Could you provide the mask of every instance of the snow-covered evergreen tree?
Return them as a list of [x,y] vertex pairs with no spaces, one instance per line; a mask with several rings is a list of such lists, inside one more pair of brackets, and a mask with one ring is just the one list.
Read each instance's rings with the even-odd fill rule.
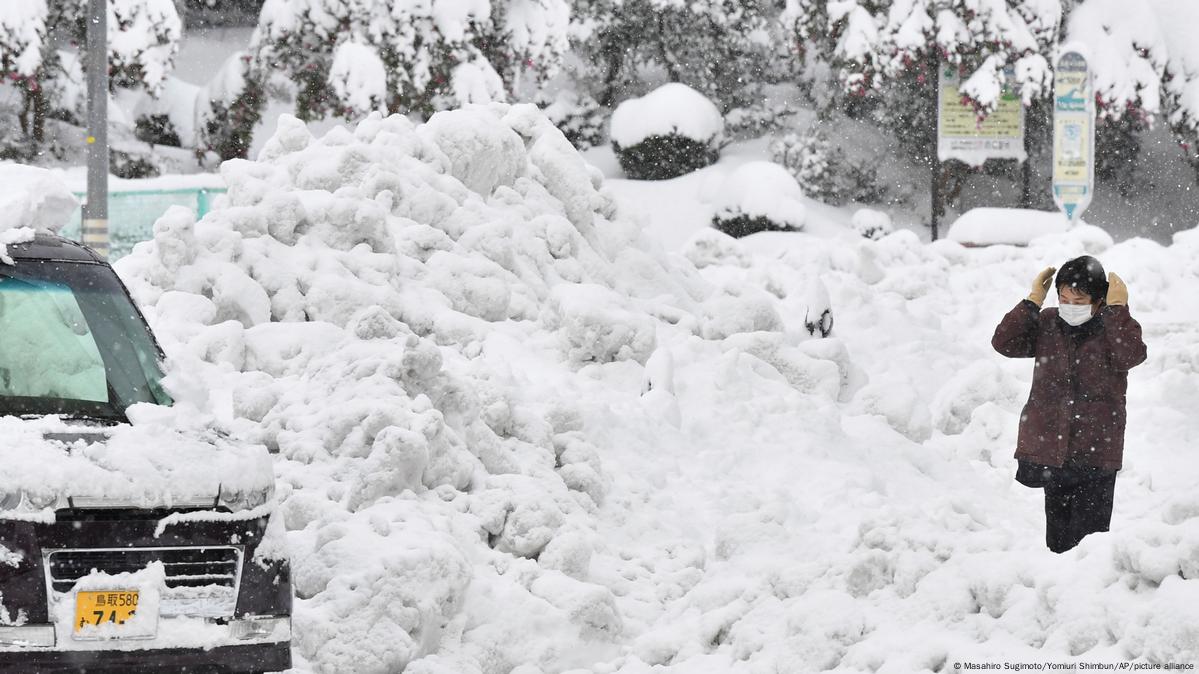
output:
[[[1110,127],[1127,135],[1128,129],[1141,130],[1164,116],[1182,148],[1186,160],[1199,171],[1199,51],[1193,35],[1194,26],[1199,25],[1199,4],[1164,0],[1087,0],[1076,9],[1069,21],[1068,38],[1087,44],[1096,76],[1095,87],[1100,118]],[[1125,137],[1122,146],[1127,152],[1131,146]]]
[[307,120],[332,112],[347,117],[358,116],[370,109],[427,114],[468,103],[508,98],[526,74],[537,84],[557,73],[568,47],[569,6],[566,0],[427,0],[395,3],[387,0],[266,0],[251,46],[260,68],[280,71],[296,84],[296,113]]
[[[107,21],[110,86],[114,88],[144,89],[154,95],[158,94],[173,68],[182,33],[182,24],[173,0],[109,0]],[[80,44],[85,44],[86,30],[87,0],[76,0],[80,18]]]
[[[63,87],[53,86],[53,81],[61,75],[77,75],[76,59],[64,59],[54,47],[50,33],[65,28],[79,45],[86,45],[86,17],[88,6],[87,0],[22,0],[0,3],[0,75],[21,93],[23,104],[20,119],[23,132],[38,141],[42,139],[46,116],[57,103],[51,98],[63,92]],[[156,96],[173,67],[181,36],[182,26],[172,0],[111,0],[108,4],[108,50],[110,82],[113,88],[143,89]],[[71,108],[78,107],[72,101],[67,103]]]
[[0,77],[19,91],[23,102],[19,120],[23,133],[41,141],[47,106],[44,90],[44,81],[47,77],[46,58],[52,52],[47,45],[47,37],[49,8],[44,0],[33,0],[29,2],[13,2],[0,5]]
[[816,128],[811,128],[801,134],[791,133],[775,141],[771,146],[772,160],[786,168],[792,173],[805,196],[827,203],[835,203],[842,202],[842,196],[839,192],[834,164],[844,160],[840,150],[831,146],[826,136]]
[[200,92],[197,107],[196,129],[199,136],[199,150],[215,152],[222,160],[247,157],[255,126],[260,121],[266,98],[262,75],[254,69],[250,54],[238,52],[228,58],[218,73]]
[[642,93],[642,71],[661,70],[669,81],[685,83],[719,103],[725,111],[751,103],[762,83],[772,79],[777,44],[777,11],[775,3],[764,0],[695,0],[687,3],[674,0],[575,0],[576,44],[586,68],[582,78],[597,100],[609,107],[630,96]]
[[788,0],[784,20],[794,27],[797,37],[812,56],[830,64],[852,106],[864,104],[897,139],[904,150],[915,160],[926,164],[934,159],[938,71],[944,65],[955,66],[962,77],[962,103],[973,106],[980,119],[996,109],[1005,84],[1019,92],[1026,105],[1049,94],[1052,82],[1051,63],[1059,37],[1063,8],[1060,0],[848,0],[840,2],[821,0]]
[[[944,63],[956,66],[963,76],[963,102],[973,105],[981,116],[995,110],[1005,83],[1021,93],[1026,104],[1047,92],[1052,80],[1050,61],[1058,41],[1062,15],[1061,0],[847,0],[835,3],[822,0],[787,0],[786,20],[794,24],[798,36],[816,47],[820,55],[836,69],[846,90],[862,96],[889,86],[916,84],[933,88],[938,74],[929,64]],[[1004,69],[1012,67],[1015,81],[1007,82]]]

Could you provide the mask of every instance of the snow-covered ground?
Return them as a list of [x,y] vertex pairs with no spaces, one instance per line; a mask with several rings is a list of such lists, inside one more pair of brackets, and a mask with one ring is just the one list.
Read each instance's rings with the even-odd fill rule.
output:
[[[174,363],[176,397],[217,413],[234,432],[277,449],[279,492],[296,573],[296,649],[298,670],[413,673],[951,671],[955,662],[1193,662],[1199,659],[1199,516],[1196,406],[1199,398],[1199,231],[1182,232],[1168,248],[1141,238],[1118,243],[1091,226],[1035,240],[1029,247],[964,248],[948,240],[929,245],[905,229],[875,242],[850,233],[850,214],[809,202],[804,232],[759,234],[736,242],[705,228],[715,206],[702,200],[737,164],[759,158],[763,148],[745,145],[711,168],[661,184],[604,180],[531,108],[496,106],[440,115],[419,128],[403,118],[377,119],[315,139],[296,120],[284,119],[258,161],[225,164],[230,203],[198,223],[174,210],[118,269],[149,316]],[[1031,362],[1003,360],[988,344],[995,323],[1024,295],[1035,272],[1083,253],[1094,254],[1125,279],[1151,355],[1130,377],[1126,465],[1117,482],[1113,528],[1059,557],[1044,548],[1041,494],[1013,482],[1015,431],[1031,376]],[[834,320],[831,338],[817,336],[829,306]],[[597,150],[588,157],[610,171],[611,156]]]

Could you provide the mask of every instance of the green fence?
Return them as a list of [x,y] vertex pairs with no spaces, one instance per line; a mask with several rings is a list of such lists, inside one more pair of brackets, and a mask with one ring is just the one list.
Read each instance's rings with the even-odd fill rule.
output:
[[[116,260],[128,254],[136,243],[152,238],[154,223],[169,207],[179,205],[190,209],[202,218],[210,209],[215,196],[225,192],[225,188],[185,188],[178,189],[117,191],[109,193],[108,212],[108,222],[110,241],[110,260]],[[82,220],[82,211],[78,208],[62,232],[65,237],[79,240]],[[82,202],[87,194],[76,192]]]

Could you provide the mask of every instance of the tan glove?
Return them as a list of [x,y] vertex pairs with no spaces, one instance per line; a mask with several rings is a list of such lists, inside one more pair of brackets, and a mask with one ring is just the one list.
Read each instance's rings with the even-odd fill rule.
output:
[[1056,268],[1051,266],[1040,272],[1032,283],[1032,291],[1027,298],[1038,306],[1042,305],[1046,298],[1049,290],[1052,284]]
[[1109,287],[1106,298],[1107,305],[1127,305],[1128,299],[1128,290],[1126,285],[1120,277],[1114,273],[1109,273]]

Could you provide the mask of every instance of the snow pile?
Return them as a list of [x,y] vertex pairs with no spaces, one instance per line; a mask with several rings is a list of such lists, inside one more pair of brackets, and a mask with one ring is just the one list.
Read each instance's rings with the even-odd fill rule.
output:
[[[1199,657],[1194,637],[1199,465],[1186,453],[1199,439],[1193,419],[1199,331],[1183,318],[1199,311],[1194,265],[1199,232],[1182,233],[1168,249],[1141,239],[1118,244],[1089,226],[1030,239],[1027,246],[965,247],[951,240],[925,245],[907,229],[874,240],[769,232],[737,240],[708,229],[673,256],[664,255],[613,207],[599,180],[547,121],[529,107],[499,105],[445,114],[418,128],[402,117],[379,118],[315,139],[295,120],[285,120],[258,162],[227,162],[230,202],[198,223],[179,210],[158,222],[154,239],[117,264],[170,352],[176,389],[191,382],[242,436],[278,449],[279,497],[295,566],[298,669],[429,674],[559,671],[720,673],[803,670],[935,671],[953,662],[1185,662]],[[1042,494],[1014,484],[1012,451],[1033,363],[1000,358],[988,343],[996,322],[1024,296],[1035,272],[1086,252],[1129,282],[1132,311],[1144,325],[1151,358],[1130,375],[1126,465],[1118,480],[1114,528],[1060,557],[1044,550]]]
[[0,198],[0,263],[13,265],[13,261],[7,254],[7,245],[32,241],[37,229],[57,231],[67,224],[71,214],[80,204],[58,174],[49,170],[20,164],[0,163],[0,184],[6,185],[6,192]]
[[860,208],[855,211],[852,217],[851,224],[854,230],[864,238],[873,239],[878,239],[893,232],[894,228],[891,217],[885,212],[867,208]]
[[610,139],[624,148],[632,147],[652,136],[677,135],[706,144],[718,144],[723,135],[724,121],[719,109],[702,94],[681,83],[669,83],[642,97],[627,100],[620,104],[612,114],[610,130]]
[[1063,233],[1070,229],[1070,222],[1062,213],[1021,209],[995,208],[975,208],[961,215],[951,226],[947,236],[949,240],[968,245],[992,245],[996,244],[1027,245],[1036,237]]
[[[765,234],[733,242],[706,234],[684,252],[705,262],[702,272],[709,280],[742,281],[784,296],[783,316],[802,281],[819,277],[837,306],[837,339],[808,341],[741,369],[734,362],[755,353],[746,334],[742,353],[715,360],[701,348],[673,350],[673,396],[685,420],[678,434],[662,425],[653,436],[603,456],[620,486],[608,498],[628,498],[628,506],[610,511],[602,529],[612,557],[598,553],[626,613],[629,653],[592,668],[593,672],[936,671],[954,662],[1192,662],[1199,654],[1191,625],[1196,592],[1199,510],[1192,492],[1199,466],[1186,452],[1199,435],[1186,410],[1197,401],[1195,387],[1184,384],[1195,370],[1193,325],[1178,323],[1178,313],[1197,310],[1193,258],[1199,239],[1190,231],[1169,250],[1143,240],[1113,245],[1082,228],[1033,240],[1029,247],[965,248],[951,241],[924,246],[907,230],[852,246],[803,234]],[[1118,479],[1113,533],[1088,537],[1078,549],[1060,557],[1044,549],[1042,493],[1014,484],[1012,449],[1031,374],[1031,360],[1005,360],[992,352],[988,339],[999,318],[1023,297],[1036,270],[1090,251],[1131,282],[1133,314],[1145,325],[1152,357],[1132,374],[1126,468]],[[802,381],[801,355],[847,344],[854,358],[839,396],[804,396],[788,380]]]
[[[504,664],[535,663],[552,671],[584,666],[613,652],[625,624],[612,589],[592,578],[597,518],[611,487],[602,456],[611,438],[586,400],[633,407],[638,424],[658,423],[637,397],[642,364],[679,345],[728,338],[707,348],[718,353],[748,350],[789,364],[806,387],[840,386],[835,355],[790,351],[809,335],[802,323],[783,321],[770,295],[745,287],[716,287],[684,261],[651,252],[638,227],[618,216],[596,173],[535,107],[494,104],[438,114],[421,127],[400,116],[367,118],[353,132],[340,128],[316,140],[298,120],[285,118],[257,161],[227,161],[228,205],[197,221],[179,208],[157,222],[154,237],[117,266],[151,321],[178,371],[198,373],[192,388],[218,390],[210,404],[230,410],[238,433],[279,452],[280,498],[295,570],[297,649],[315,670],[375,672],[438,666],[431,653],[454,654],[450,671],[498,671]],[[613,395],[609,376],[635,379],[628,391]]]
[[71,214],[80,204],[58,174],[50,170],[20,164],[0,163],[0,181],[6,188],[0,199],[0,230],[23,227],[57,231],[65,225]]
[[750,219],[764,218],[779,228],[798,230],[803,228],[806,213],[803,201],[803,194],[794,176],[784,167],[769,161],[754,161],[739,166],[725,181],[714,196],[715,216],[716,220],[730,220],[743,217]]

